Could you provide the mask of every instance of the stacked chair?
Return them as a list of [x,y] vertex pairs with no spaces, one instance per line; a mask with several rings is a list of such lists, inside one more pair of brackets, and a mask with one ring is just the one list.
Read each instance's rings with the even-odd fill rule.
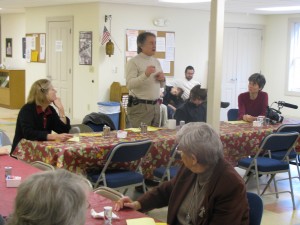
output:
[[[275,192],[269,193],[267,194],[276,194],[277,198],[279,193],[290,193],[294,210],[295,206],[293,188],[291,179],[291,174],[289,165],[289,157],[290,153],[293,149],[299,137],[299,132],[278,132],[269,135],[263,139],[259,147],[257,154],[252,158],[244,158],[238,161],[238,167],[246,170],[244,177],[246,179],[246,183],[255,175],[256,179],[257,191],[258,195],[263,195],[269,186],[272,181],[274,182]],[[279,173],[288,173],[288,178],[290,186],[290,190],[286,191],[278,191],[276,182],[275,177]],[[265,187],[261,194],[260,188],[259,175],[269,175],[270,177]],[[286,149],[286,153],[283,159],[278,160],[278,159],[271,158],[272,154],[277,151],[281,151]]]
[[[276,132],[298,132],[300,135],[300,124],[283,124],[278,128]],[[292,178],[297,178],[300,180],[299,161],[299,156],[296,152],[294,147],[290,152],[288,156],[290,161],[290,164],[296,165],[297,166],[298,176]],[[281,160],[285,157],[287,153],[287,149],[282,149],[284,150],[273,152],[272,151],[271,158]]]

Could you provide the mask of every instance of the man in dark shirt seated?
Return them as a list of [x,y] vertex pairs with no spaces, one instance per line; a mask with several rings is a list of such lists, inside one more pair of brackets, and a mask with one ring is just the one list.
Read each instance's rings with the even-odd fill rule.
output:
[[189,98],[184,104],[177,108],[174,115],[174,119],[176,119],[177,126],[178,124],[179,126],[180,121],[185,121],[185,123],[194,122],[206,122],[207,102],[207,90],[205,89],[201,89],[201,85],[196,85],[191,89]]
[[173,115],[177,108],[178,107],[184,103],[183,98],[182,100],[183,89],[178,87],[172,86],[166,86],[164,92],[163,100],[163,104],[167,106],[168,112],[168,119],[174,118],[173,117]]

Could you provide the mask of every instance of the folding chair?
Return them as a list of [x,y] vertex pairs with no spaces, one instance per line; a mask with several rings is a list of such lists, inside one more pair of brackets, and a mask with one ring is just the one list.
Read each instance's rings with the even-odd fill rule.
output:
[[247,193],[247,197],[250,210],[249,211],[249,225],[260,225],[263,213],[263,202],[260,196],[254,193],[248,192]]
[[0,142],[0,146],[12,145],[11,144],[11,142],[9,138],[5,132],[1,130],[0,131],[0,138],[1,138]]
[[169,180],[174,177],[175,177],[180,167],[180,166],[172,165],[173,163],[176,159],[180,159],[180,155],[177,152],[177,145],[171,150],[170,154],[170,158],[168,163],[167,166],[162,166],[158,168],[154,169],[153,174],[155,179],[159,180],[161,182],[165,180],[167,177],[167,180]]
[[228,122],[229,121],[236,121],[238,118],[238,109],[232,109],[234,108],[230,109],[229,109],[227,113]]
[[[300,124],[283,124],[278,128],[276,132],[296,132],[300,133]],[[297,178],[300,180],[299,160],[299,156],[296,152],[294,147],[289,155],[290,164],[296,165],[297,167],[298,176],[292,178]],[[275,159],[282,160],[285,156],[287,152],[287,149],[284,149],[280,151],[272,152],[271,157]]]
[[44,171],[54,171],[55,169],[52,165],[45,163],[41,161],[35,161],[31,163],[31,165]]
[[89,133],[94,132],[93,129],[88,126],[89,125],[83,124],[73,124],[75,125],[71,125],[71,129],[70,129],[69,133],[73,134],[80,133]]
[[[127,142],[123,142],[116,145],[109,154],[106,162],[100,174],[96,174],[88,173],[88,177],[91,181],[94,186],[94,188],[98,187],[100,183],[108,187],[119,190],[121,189],[125,189],[123,193],[125,194],[128,188],[129,187],[134,187],[142,185],[144,193],[146,191],[146,187],[144,181],[144,177],[141,170],[141,165],[143,161],[143,157],[147,154],[150,149],[152,145],[152,140],[141,140],[143,141]],[[127,162],[137,162],[137,167],[135,171],[131,171],[130,169],[107,169],[111,163],[124,163]]]
[[[263,139],[260,145],[259,150],[256,155],[252,158],[244,158],[238,161],[238,167],[246,170],[244,177],[246,180],[246,185],[254,173],[256,178],[257,190],[258,195],[262,195],[264,194],[269,185],[274,180],[275,192],[266,194],[267,195],[271,194],[275,194],[278,199],[278,193],[290,193],[292,199],[293,207],[295,210],[294,196],[290,170],[289,165],[289,154],[292,149],[297,141],[299,136],[299,132],[286,132],[282,133],[274,133],[269,135]],[[290,191],[284,191],[278,192],[275,177],[276,173],[284,173],[287,172],[289,177]],[[267,157],[264,155],[283,149],[288,149],[287,153],[284,159],[280,160],[275,159]],[[266,185],[261,194],[260,194],[259,179],[259,175],[265,175],[267,174],[271,175]]]
[[121,193],[113,189],[108,187],[102,186],[103,187],[99,187],[95,189],[94,190],[93,192],[97,194],[99,194],[113,201],[117,201],[123,197],[125,196]]

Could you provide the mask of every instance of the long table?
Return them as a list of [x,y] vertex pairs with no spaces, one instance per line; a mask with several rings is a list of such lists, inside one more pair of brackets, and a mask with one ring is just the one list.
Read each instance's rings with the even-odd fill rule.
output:
[[[43,161],[59,168],[64,168],[77,173],[83,173],[89,168],[97,166],[101,167],[105,161],[106,157],[115,145],[121,142],[125,142],[146,139],[151,139],[154,144],[148,155],[146,157],[142,167],[145,178],[151,179],[153,176],[153,170],[162,165],[166,165],[169,159],[170,151],[175,144],[175,137],[177,130],[162,129],[151,132],[144,134],[133,132],[128,132],[127,138],[119,139],[116,136],[116,132],[111,132],[111,136],[108,138],[101,137],[101,133],[93,133],[97,136],[87,137],[80,137],[80,142],[63,142],[47,141],[41,142],[22,139],[15,150],[14,155],[22,160],[30,162],[38,160]],[[234,167],[240,158],[255,154],[260,143],[263,138],[277,129],[281,124],[272,125],[260,127],[253,127],[251,123],[232,124],[227,122],[221,122],[220,131],[220,137],[223,144],[225,157]],[[283,123],[299,123],[299,120],[285,119]]]
[[5,171],[4,167],[9,166],[13,167],[12,168],[12,175],[19,176],[21,176],[22,180],[25,180],[29,175],[42,171],[39,169],[34,167],[29,164],[20,161],[7,155],[1,155],[0,158],[0,203],[1,201],[0,208],[0,214],[5,217],[9,215],[13,210],[13,203],[15,198],[17,194],[17,188],[10,188],[6,187],[5,175]]
[[[5,173],[4,166],[12,166],[12,175],[21,176],[24,181],[28,176],[42,171],[28,164],[21,161],[8,156],[0,156],[0,203],[0,215],[6,217],[10,215],[13,211],[14,203],[17,193],[17,188],[7,188],[6,185],[4,173]],[[104,197],[94,193],[90,193],[88,197],[88,201],[91,206],[87,209],[86,220],[86,225],[104,224],[102,219],[96,219],[91,216],[90,211],[93,208],[97,212],[102,212],[104,206],[113,206],[114,202]],[[135,218],[148,217],[148,216],[140,212],[129,209],[125,209],[115,213],[119,216],[119,220],[113,220],[113,225],[126,225],[126,219],[131,219]]]
[[21,160],[30,162],[39,160],[50,164],[58,168],[64,168],[70,171],[78,173],[84,173],[89,168],[97,166],[97,167],[101,167],[105,161],[108,154],[113,148],[116,145],[121,142],[126,142],[139,140],[150,139],[153,141],[153,145],[149,153],[146,157],[142,166],[143,172],[146,178],[152,178],[152,171],[156,168],[162,165],[166,165],[169,159],[170,152],[175,144],[175,140],[176,130],[162,129],[144,134],[137,132],[128,131],[127,138],[117,138],[117,131],[111,132],[110,137],[103,137],[101,133],[91,133],[95,136],[80,136],[80,142],[67,142],[45,141],[41,142],[22,139],[15,150],[14,155]]

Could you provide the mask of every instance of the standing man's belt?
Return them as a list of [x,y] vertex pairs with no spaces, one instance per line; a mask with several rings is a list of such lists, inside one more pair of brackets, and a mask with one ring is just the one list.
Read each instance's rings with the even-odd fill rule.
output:
[[147,104],[152,104],[153,105],[157,103],[157,100],[150,100],[138,99],[139,104],[140,103]]

